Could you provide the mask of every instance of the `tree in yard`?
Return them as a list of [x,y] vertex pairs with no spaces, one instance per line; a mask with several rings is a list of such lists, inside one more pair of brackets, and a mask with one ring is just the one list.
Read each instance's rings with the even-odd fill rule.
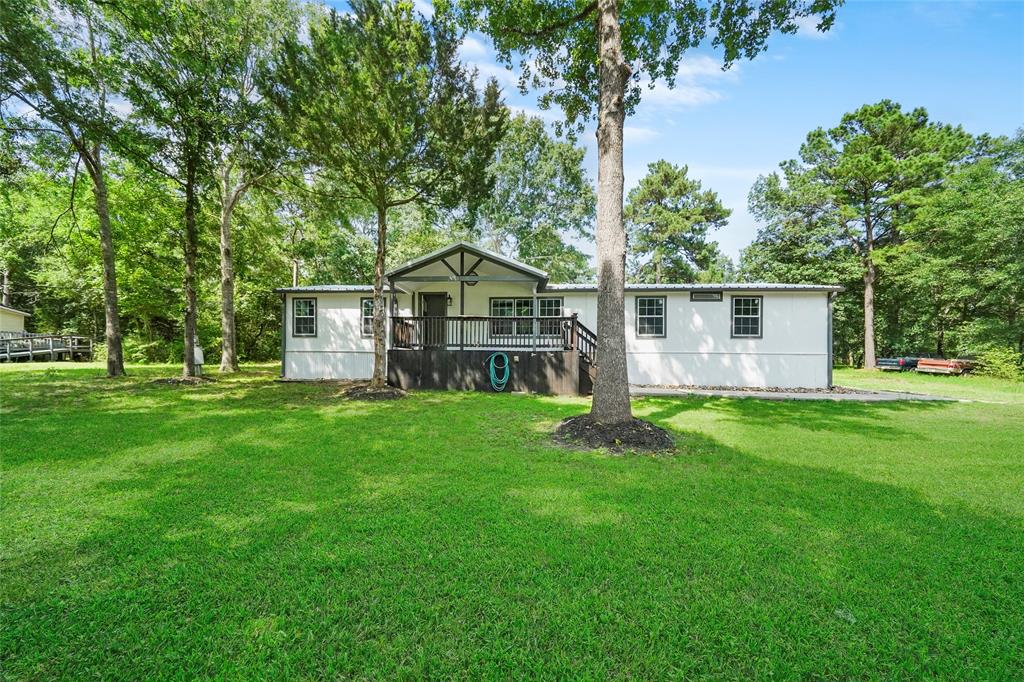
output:
[[238,79],[237,69],[245,62],[238,57],[247,23],[245,6],[233,0],[208,0],[202,3],[171,0],[139,0],[107,7],[110,17],[120,25],[114,43],[125,70],[125,93],[134,107],[134,115],[143,122],[149,134],[146,144],[133,145],[131,153],[141,156],[138,149],[146,149],[145,159],[157,170],[176,183],[184,199],[181,241],[184,259],[183,287],[185,300],[183,376],[196,377],[195,348],[198,308],[197,281],[200,199],[216,164],[215,153],[231,132],[229,114],[237,104],[232,86]]
[[1024,355],[1024,132],[1019,132],[1015,138],[980,139],[977,157],[955,169],[917,209],[912,220],[903,227],[904,242],[887,255],[886,265],[899,269],[906,282],[906,288],[915,291],[927,307],[927,326],[933,338],[935,353],[977,354],[992,347],[1011,348],[1019,355]]
[[[125,375],[119,314],[115,254],[108,197],[107,174],[103,156],[104,146],[117,135],[122,123],[112,113],[108,104],[108,81],[112,76],[113,66],[106,53],[105,24],[88,3],[71,0],[42,4],[28,0],[9,0],[0,5],[0,106],[5,109],[12,98],[31,113],[13,126],[34,133],[55,132],[70,143],[91,181],[102,263],[107,376]],[[11,119],[4,115],[5,128]]]
[[625,347],[624,293],[626,241],[623,219],[623,128],[626,115],[639,103],[644,85],[652,86],[660,78],[672,87],[685,51],[702,43],[708,36],[712,45],[723,49],[725,66],[760,53],[772,31],[796,32],[795,19],[818,15],[820,30],[827,30],[834,21],[834,9],[842,0],[774,0],[754,3],[747,0],[673,0],[669,2],[628,4],[615,0],[594,0],[586,3],[561,0],[530,0],[512,3],[501,0],[451,0],[434,5],[442,12],[454,3],[464,22],[490,34],[500,60],[511,67],[518,60],[522,68],[521,89],[531,86],[547,89],[538,100],[544,109],[559,103],[571,129],[577,129],[596,112],[598,157],[597,209],[597,235],[599,368],[594,389],[591,417],[598,423],[613,424],[631,421]]
[[960,128],[930,122],[923,108],[904,113],[897,103],[886,100],[845,115],[839,125],[829,130],[818,129],[810,133],[800,150],[800,159],[781,163],[782,176],[776,173],[759,179],[751,194],[751,211],[764,222],[783,224],[798,232],[805,228],[828,241],[848,246],[858,261],[863,288],[863,315],[864,367],[875,368],[875,291],[878,275],[876,249],[901,242],[901,229],[926,195],[938,189],[938,184],[953,164],[964,159],[971,149],[972,138]]
[[719,265],[720,254],[716,242],[708,241],[708,233],[726,225],[731,212],[722,205],[716,192],[702,189],[700,180],[688,178],[688,166],[677,166],[662,160],[649,164],[647,174],[629,194],[624,214],[629,230],[630,248],[636,260],[635,272],[638,281],[660,283],[666,279],[673,282],[695,282],[701,272],[708,271]]
[[232,217],[238,204],[249,190],[276,170],[287,152],[281,143],[285,136],[277,108],[261,96],[256,85],[256,75],[270,66],[274,53],[284,39],[295,31],[297,24],[293,5],[285,0],[250,0],[237,8],[237,44],[227,53],[232,59],[225,70],[226,106],[224,112],[226,132],[216,150],[216,185],[220,206],[221,336],[220,372],[238,372],[237,338],[235,314],[235,272],[232,248]]
[[583,166],[584,149],[568,142],[553,140],[540,119],[519,114],[513,118],[499,146],[490,170],[494,178],[494,189],[481,207],[477,227],[485,244],[492,249],[548,271],[553,281],[580,281],[590,273],[586,256],[577,248],[565,242],[568,238],[591,240],[595,201],[594,192]]
[[385,385],[385,301],[383,283],[386,259],[388,212],[399,206],[432,203],[449,206],[465,203],[469,213],[476,211],[490,187],[485,172],[508,117],[494,82],[489,83],[481,98],[471,75],[455,58],[460,37],[451,24],[439,15],[428,21],[412,11],[411,3],[371,0],[353,0],[350,14],[329,13],[314,19],[308,29],[308,40],[287,40],[280,62],[267,80],[267,92],[289,122],[301,157],[320,174],[322,182],[336,186],[338,195],[361,200],[374,209],[377,227],[373,306],[374,368],[370,387],[381,388]]

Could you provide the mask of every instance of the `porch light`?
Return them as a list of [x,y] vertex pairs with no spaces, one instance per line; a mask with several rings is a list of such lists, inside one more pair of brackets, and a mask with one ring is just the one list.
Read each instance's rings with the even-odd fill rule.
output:
[[452,307],[453,303],[453,299],[450,293],[449,292],[446,296],[446,302],[448,307]]

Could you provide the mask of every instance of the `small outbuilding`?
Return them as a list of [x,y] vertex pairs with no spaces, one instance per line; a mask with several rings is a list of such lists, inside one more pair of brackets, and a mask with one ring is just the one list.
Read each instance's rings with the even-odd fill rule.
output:
[[24,332],[25,328],[25,320],[30,314],[10,307],[5,305],[0,305],[0,332]]

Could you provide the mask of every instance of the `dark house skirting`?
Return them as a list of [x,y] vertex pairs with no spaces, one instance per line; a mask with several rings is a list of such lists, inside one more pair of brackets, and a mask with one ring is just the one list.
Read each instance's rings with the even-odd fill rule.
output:
[[[413,350],[393,349],[388,351],[388,380],[391,385],[406,389],[473,390],[492,392],[487,361],[495,351],[479,350]],[[581,387],[580,359],[577,351],[502,351],[508,356],[510,363],[510,375],[505,391],[568,395],[578,395],[582,389],[589,393],[589,384]]]

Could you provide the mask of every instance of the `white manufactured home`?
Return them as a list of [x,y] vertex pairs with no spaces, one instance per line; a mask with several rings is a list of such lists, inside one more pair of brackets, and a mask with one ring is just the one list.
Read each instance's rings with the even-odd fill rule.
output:
[[[593,284],[551,284],[543,271],[462,241],[386,272],[388,375],[390,383],[407,388],[488,388],[487,358],[501,351],[510,359],[510,389],[557,393],[587,393],[600,366],[601,351],[597,343],[597,287]],[[626,287],[625,310],[629,382],[638,385],[821,388],[831,386],[831,303],[840,286],[798,284],[631,284]],[[372,285],[315,285],[277,289],[283,298],[282,377],[297,380],[369,378],[373,369]]]

